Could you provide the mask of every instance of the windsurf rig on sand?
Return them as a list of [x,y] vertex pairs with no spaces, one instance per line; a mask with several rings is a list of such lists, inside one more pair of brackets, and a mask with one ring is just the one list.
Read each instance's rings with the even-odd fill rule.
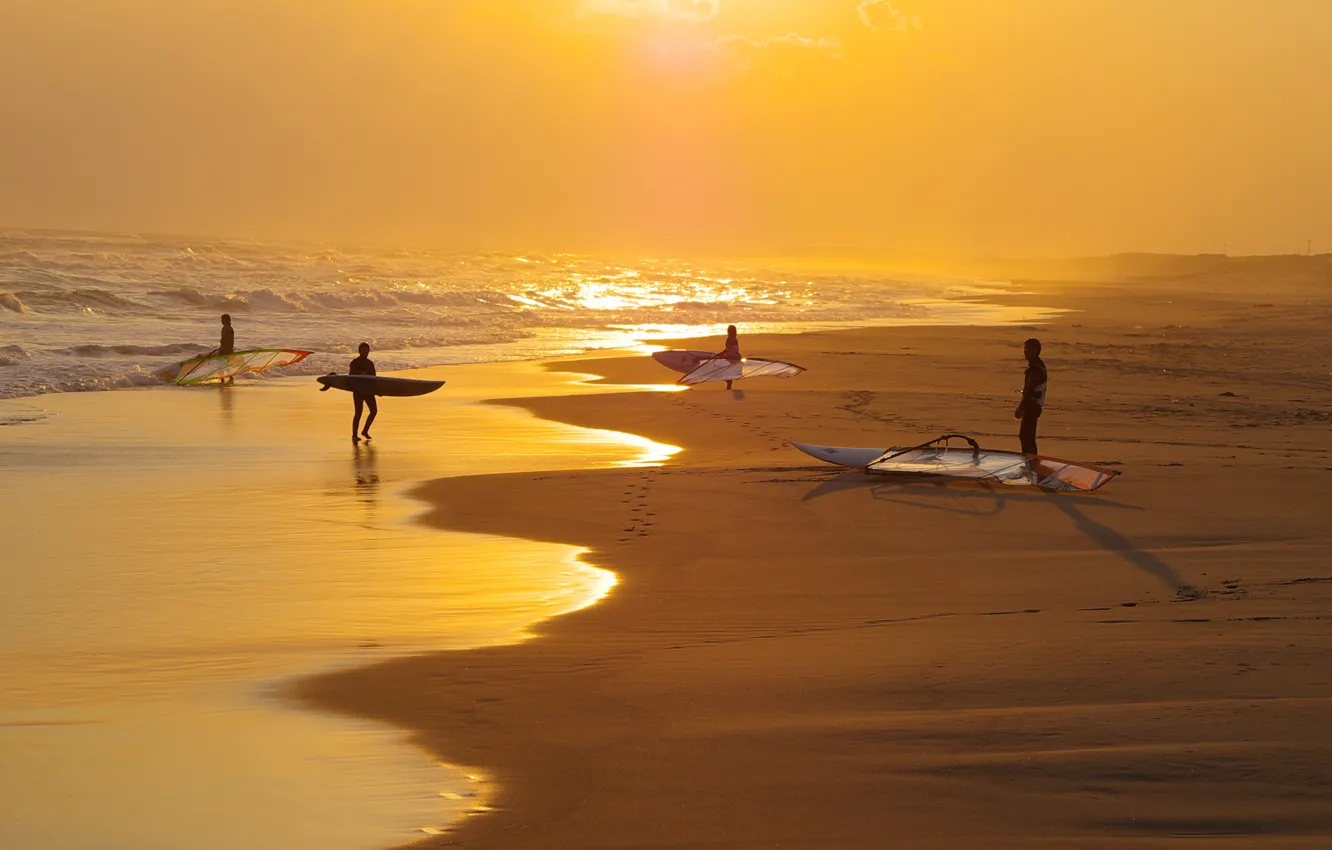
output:
[[[1093,492],[1121,473],[1105,467],[1022,453],[982,448],[974,439],[965,435],[947,434],[916,446],[884,449],[837,447],[791,442],[792,446],[813,457],[848,468],[859,468],[871,473],[894,475],[920,475],[993,482],[1016,486],[1032,486],[1056,492]],[[964,441],[966,446],[948,445],[953,440]]]

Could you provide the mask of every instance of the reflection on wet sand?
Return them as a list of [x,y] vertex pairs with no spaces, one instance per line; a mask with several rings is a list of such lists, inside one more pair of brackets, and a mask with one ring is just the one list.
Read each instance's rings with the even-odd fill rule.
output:
[[235,390],[234,385],[225,385],[221,384],[216,387],[220,403],[221,420],[225,425],[230,426],[234,425],[234,406],[235,402],[234,393]]
[[376,450],[372,444],[365,443],[353,445],[353,461],[355,472],[355,487],[357,501],[372,508],[377,505],[380,480],[376,460]]
[[[363,663],[396,653],[514,641],[536,620],[590,604],[608,592],[615,576],[581,563],[578,547],[430,530],[410,522],[421,506],[400,495],[415,482],[448,475],[657,462],[672,450],[645,439],[551,423],[510,407],[474,403],[486,396],[599,392],[532,363],[449,371],[453,394],[395,401],[375,441],[346,455],[345,416],[304,381],[197,392],[162,390],[52,397],[46,405],[56,414],[41,427],[13,428],[0,462],[0,504],[9,532],[0,602],[0,663],[7,673],[0,697],[0,845],[74,850],[89,846],[90,826],[106,845],[176,850],[184,833],[192,850],[393,846],[445,825],[475,803],[472,782],[402,743],[402,733],[347,718],[309,715],[271,697],[283,679],[333,664]],[[80,516],[80,535],[66,533],[69,516]],[[199,823],[235,825],[198,831]]]

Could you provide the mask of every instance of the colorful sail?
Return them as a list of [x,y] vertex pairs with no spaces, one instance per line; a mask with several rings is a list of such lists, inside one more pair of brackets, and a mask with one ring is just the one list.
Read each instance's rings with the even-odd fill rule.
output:
[[800,374],[805,368],[797,365],[781,361],[749,357],[736,361],[714,356],[686,374],[676,382],[680,384],[692,385],[718,381],[730,381],[763,376],[785,378]]
[[[1047,490],[1088,492],[1096,490],[1120,472],[1112,469],[1017,452],[983,449],[972,439],[958,435],[948,435],[917,447],[889,450],[866,466],[868,472],[903,474],[922,474],[966,479],[992,481],[1007,485],[1032,486]],[[971,445],[966,448],[946,445],[950,438],[962,439]]]
[[211,353],[187,360],[156,373],[162,380],[171,381],[183,386],[187,386],[222,380],[246,372],[259,372],[272,368],[294,364],[310,356],[311,351],[288,349],[255,349],[234,352],[227,354]]

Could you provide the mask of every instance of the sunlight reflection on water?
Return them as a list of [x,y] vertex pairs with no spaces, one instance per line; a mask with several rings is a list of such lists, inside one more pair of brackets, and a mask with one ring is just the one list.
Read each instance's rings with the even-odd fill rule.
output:
[[626,391],[575,383],[579,377],[522,364],[442,368],[447,390],[417,399],[384,399],[373,443],[352,446],[345,435],[351,397],[293,381],[233,389],[165,390],[45,397],[43,422],[10,430],[0,453],[0,509],[10,522],[0,597],[0,661],[7,674],[0,696],[0,746],[6,757],[0,784],[0,846],[71,850],[91,845],[202,850],[376,847],[408,841],[486,804],[480,783],[404,744],[405,733],[352,719],[301,712],[272,698],[273,687],[295,674],[415,652],[522,640],[535,621],[593,604],[613,589],[615,574],[584,564],[580,547],[433,530],[411,522],[421,507],[399,494],[415,481],[451,475],[658,464],[678,450],[637,436],[550,423],[517,408],[475,403],[487,397]]

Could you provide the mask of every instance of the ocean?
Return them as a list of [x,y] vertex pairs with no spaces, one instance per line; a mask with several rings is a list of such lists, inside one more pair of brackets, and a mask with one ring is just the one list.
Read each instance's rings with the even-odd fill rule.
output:
[[500,253],[460,254],[174,237],[9,231],[0,233],[0,398],[157,385],[154,371],[217,347],[222,312],[233,316],[237,348],[285,347],[314,350],[315,355],[285,371],[243,380],[343,371],[361,341],[369,342],[380,370],[541,358],[630,345],[647,340],[722,333],[733,322],[743,334],[904,321],[964,321],[984,314],[987,307],[972,300],[996,289],[976,281],[876,273],[818,273],[794,264]]

